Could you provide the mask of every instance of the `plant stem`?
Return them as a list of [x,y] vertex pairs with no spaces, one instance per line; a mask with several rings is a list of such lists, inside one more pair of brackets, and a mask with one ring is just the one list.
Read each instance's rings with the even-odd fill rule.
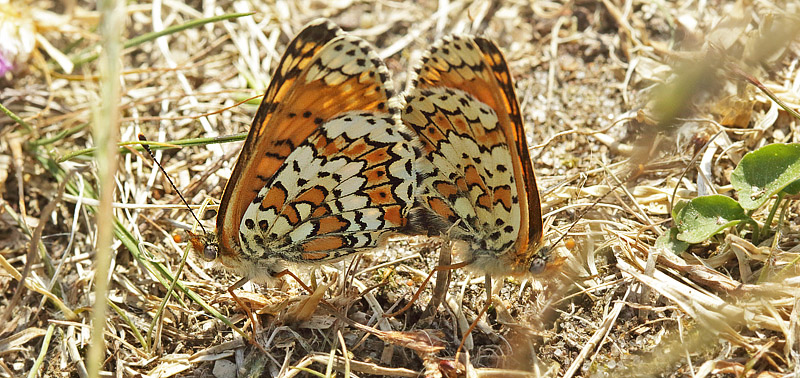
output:
[[101,16],[100,34],[102,39],[102,48],[99,65],[101,80],[99,103],[95,105],[92,127],[94,136],[98,149],[96,156],[97,171],[99,182],[100,205],[96,214],[97,229],[95,275],[95,294],[92,317],[91,339],[88,354],[88,373],[90,378],[99,378],[105,360],[106,352],[104,340],[104,330],[106,326],[107,294],[110,274],[109,269],[111,261],[114,224],[114,211],[112,205],[115,187],[114,178],[117,166],[117,158],[116,141],[118,137],[120,90],[121,63],[119,58],[122,51],[121,36],[122,28],[125,23],[125,9],[124,2],[117,0],[101,0],[98,5]]

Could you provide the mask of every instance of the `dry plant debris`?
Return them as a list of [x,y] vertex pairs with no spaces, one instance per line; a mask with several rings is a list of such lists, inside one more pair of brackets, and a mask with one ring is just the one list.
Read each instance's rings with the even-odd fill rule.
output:
[[[798,337],[798,201],[791,201],[776,234],[757,246],[731,232],[675,256],[654,248],[656,238],[668,230],[672,203],[707,193],[730,193],[730,173],[744,153],[773,142],[798,142],[797,120],[735,72],[753,76],[790,108],[800,109],[799,11],[797,2],[667,2],[605,0],[601,2],[497,1],[246,1],[143,2],[127,5],[126,40],[212,16],[252,12],[251,16],[218,20],[127,47],[123,56],[121,141],[134,141],[140,131],[155,141],[170,142],[247,132],[258,99],[236,106],[240,101],[262,94],[287,41],[308,21],[324,16],[375,45],[391,70],[397,87],[404,87],[416,59],[436,38],[449,33],[475,33],[494,39],[505,51],[515,78],[553,241],[570,228],[570,247],[554,246],[572,258],[560,281],[498,283],[493,307],[467,341],[468,358],[453,361],[456,345],[485,300],[482,282],[456,270],[447,300],[432,318],[423,312],[430,289],[408,313],[395,319],[380,316],[402,306],[437,262],[438,240],[401,237],[383,248],[342,264],[305,273],[303,279],[325,289],[323,299],[310,297],[290,279],[278,287],[247,286],[237,293],[258,314],[255,326],[223,291],[235,278],[208,267],[189,254],[179,280],[196,298],[177,287],[165,302],[170,284],[161,271],[176,273],[188,248],[172,238],[193,223],[170,186],[147,158],[132,149],[120,155],[115,213],[118,224],[108,303],[106,369],[118,377],[227,376],[312,376],[309,372],[361,376],[634,376],[788,376],[797,371],[800,360]],[[93,290],[95,178],[91,156],[77,155],[57,164],[58,159],[94,145],[87,125],[100,93],[95,60],[98,16],[93,2],[0,2],[0,39],[26,38],[18,55],[0,45],[5,65],[0,81],[0,104],[25,122],[0,116],[0,288],[0,317],[0,376],[84,376]],[[240,145],[205,139],[191,146],[156,151],[159,159],[192,205],[219,198]],[[241,328],[255,327],[264,354],[198,304],[201,299]],[[621,179],[626,184],[602,198]],[[58,184],[70,179],[63,195]],[[587,205],[603,198],[586,214]]]

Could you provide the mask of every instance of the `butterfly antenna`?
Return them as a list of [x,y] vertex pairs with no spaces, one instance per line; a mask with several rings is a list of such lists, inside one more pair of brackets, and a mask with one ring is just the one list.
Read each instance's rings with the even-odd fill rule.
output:
[[148,152],[151,158],[159,168],[163,174],[167,179],[180,198],[189,210],[191,214],[200,226],[204,233],[207,233],[207,231],[186,200],[176,186],[164,168],[156,158],[148,143],[150,143],[142,133],[138,134],[138,138],[142,143],[143,148]]
[[611,189],[600,197],[588,207],[581,212],[577,218],[572,224],[561,236],[552,246],[558,245],[569,233],[577,224],[580,219],[581,219],[591,210],[605,198],[610,194],[615,191],[624,184],[628,180],[622,180],[616,179],[619,181]]

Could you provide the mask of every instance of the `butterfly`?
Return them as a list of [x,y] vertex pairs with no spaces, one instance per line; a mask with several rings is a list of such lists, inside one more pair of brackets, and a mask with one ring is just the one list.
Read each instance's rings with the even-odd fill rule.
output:
[[222,196],[216,222],[216,231],[190,238],[193,248],[207,260],[219,262],[227,269],[243,277],[238,286],[249,280],[261,282],[277,277],[290,265],[332,262],[351,254],[374,248],[391,234],[405,228],[414,199],[415,177],[413,162],[416,157],[414,133],[404,127],[399,118],[400,104],[395,100],[387,68],[369,44],[360,38],[348,35],[328,20],[317,20],[308,24],[288,45],[255,116],[250,130]]
[[490,276],[516,276],[541,275],[555,271],[564,259],[553,256],[544,245],[540,198],[526,140],[526,136],[518,102],[506,60],[495,43],[485,38],[453,35],[441,39],[425,54],[412,82],[413,89],[406,99],[407,104],[402,114],[402,121],[417,133],[422,143],[422,156],[417,163],[418,196],[419,208],[412,213],[412,222],[428,230],[431,235],[444,234],[451,240],[461,241],[460,252],[465,258],[463,264],[469,269],[486,275],[488,284]]

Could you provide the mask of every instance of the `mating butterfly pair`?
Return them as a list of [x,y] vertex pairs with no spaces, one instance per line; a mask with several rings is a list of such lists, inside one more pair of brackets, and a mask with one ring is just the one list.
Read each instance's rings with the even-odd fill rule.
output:
[[518,104],[509,71],[502,53],[492,41],[477,37],[447,37],[435,44],[423,59],[404,109],[393,93],[388,70],[368,43],[346,33],[327,20],[316,20],[305,27],[288,46],[257,113],[222,198],[215,232],[190,239],[194,248],[207,259],[217,261],[246,280],[262,281],[281,274],[288,264],[327,263],[377,246],[391,234],[447,234],[450,239],[467,242],[464,254],[469,267],[489,275],[539,274],[550,264],[542,245],[543,236],[540,201]]

